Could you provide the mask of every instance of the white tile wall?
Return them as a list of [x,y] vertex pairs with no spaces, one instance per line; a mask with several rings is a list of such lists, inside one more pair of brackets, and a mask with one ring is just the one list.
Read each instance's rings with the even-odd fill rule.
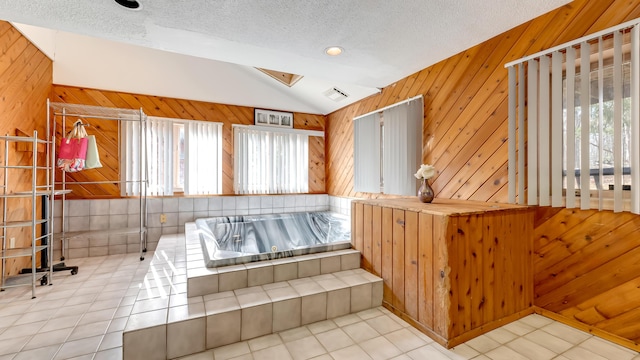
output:
[[[148,198],[147,203],[147,250],[154,250],[161,235],[184,232],[184,224],[205,217],[280,213],[306,211],[322,211],[331,210],[345,214],[350,205],[350,199],[333,197],[323,194],[305,194],[301,195],[228,196],[222,196],[187,198]],[[139,226],[140,220],[140,199],[103,199],[98,200],[66,200],[66,231],[107,230]],[[67,242],[65,257],[72,258],[118,254],[125,252],[134,253],[139,251],[139,235],[109,235],[99,244],[90,240],[88,236],[75,238]],[[61,201],[56,201],[54,209],[55,214],[54,225],[56,233],[61,231]],[[166,222],[160,223],[160,214],[166,215]],[[59,250],[61,245],[56,244]],[[97,237],[93,234],[92,239]]]
[[329,196],[329,209],[330,211],[338,213],[349,216],[351,215],[351,202],[355,198],[350,198],[333,196]]

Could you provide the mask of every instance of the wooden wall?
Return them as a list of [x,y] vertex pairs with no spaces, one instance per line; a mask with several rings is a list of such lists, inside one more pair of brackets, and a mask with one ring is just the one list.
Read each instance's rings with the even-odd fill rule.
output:
[[[640,2],[628,0],[575,0],[569,4],[533,20],[388,86],[379,94],[363,100],[329,115],[327,122],[327,191],[330,195],[371,198],[383,196],[353,192],[352,118],[420,94],[424,95],[423,161],[434,165],[439,172],[431,182],[437,197],[498,202],[507,202],[507,71],[504,67],[505,63],[630,20],[640,17]],[[535,305],[564,321],[591,331],[610,335],[631,348],[640,340],[640,271],[637,259],[640,254],[640,216],[608,212],[540,208],[536,217],[534,250],[535,282]]]
[[[31,136],[34,130],[38,130],[40,138],[46,138],[46,100],[51,88],[52,78],[52,62],[13,27],[9,23],[0,21],[0,134],[16,135],[17,130]],[[7,202],[8,220],[23,220],[31,217],[31,201],[26,199],[12,199]],[[8,191],[22,191],[31,189],[31,171],[10,170],[8,178],[9,182]],[[9,148],[9,160],[11,164],[19,164],[30,165],[32,161],[31,152],[19,151],[14,142]],[[7,238],[16,237],[16,247],[30,246],[30,228],[14,228],[7,231]],[[24,267],[30,267],[30,258],[7,259],[5,274],[13,275]],[[5,156],[4,142],[1,142],[0,162],[4,163]],[[0,180],[4,181],[4,173],[0,171]],[[39,158],[45,159],[44,153],[39,153]],[[43,174],[39,181],[45,181]],[[0,202],[0,211],[2,211],[2,202]]]
[[[233,194],[233,141],[232,124],[253,124],[254,108],[135,94],[57,85],[53,85],[50,101],[111,107],[137,109],[142,108],[147,115],[163,117],[223,122],[223,194]],[[117,123],[112,121],[97,121],[97,126],[88,128],[88,133],[96,135],[103,167],[66,175],[76,181],[93,181],[118,179],[119,175],[117,129]],[[325,193],[325,139],[312,136],[309,146],[309,193]],[[113,185],[86,185],[75,186],[69,198],[112,198],[121,196],[118,187]],[[321,115],[294,113],[294,128],[325,131],[325,117]],[[71,123],[77,119],[71,119]]]

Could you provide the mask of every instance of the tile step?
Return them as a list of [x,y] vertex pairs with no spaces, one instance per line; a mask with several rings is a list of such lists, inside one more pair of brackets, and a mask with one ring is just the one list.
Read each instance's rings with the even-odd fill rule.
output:
[[360,268],[360,252],[353,249],[348,249],[270,260],[213,268],[205,268],[203,259],[189,255],[189,243],[187,243],[187,293],[189,297],[205,295],[279,282],[348,270]]
[[[163,300],[155,298],[135,301],[133,314],[129,318],[123,334],[123,359],[169,359],[187,355],[324,320],[333,318],[380,306],[382,302],[383,290],[382,279],[360,268],[356,268],[274,282],[189,297],[186,304],[172,307],[157,303]],[[260,268],[264,271],[275,271],[278,263]],[[136,307],[150,311],[136,312]],[[296,264],[300,275],[300,262],[296,260]],[[249,269],[245,269],[248,278]],[[160,343],[166,346],[156,346]]]

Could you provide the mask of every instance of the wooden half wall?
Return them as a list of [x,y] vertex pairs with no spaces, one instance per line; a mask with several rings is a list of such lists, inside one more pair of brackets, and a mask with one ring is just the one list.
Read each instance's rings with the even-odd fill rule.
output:
[[[233,194],[233,137],[232,124],[240,124],[249,125],[254,123],[254,108],[171,98],[92,89],[58,85],[54,85],[51,94],[51,101],[58,102],[132,109],[142,109],[147,115],[152,116],[219,122],[223,122],[223,194]],[[98,126],[90,127],[88,133],[96,135],[101,161],[104,157],[103,168],[88,170],[72,174],[67,174],[68,178],[77,181],[97,181],[118,179],[119,173],[117,122],[101,121]],[[325,193],[325,138],[309,137],[309,193]],[[111,198],[120,197],[120,192],[117,186],[106,184],[75,186],[69,198]],[[300,113],[294,113],[294,128],[299,129],[325,131],[325,116]]]
[[[506,63],[633,19],[640,17],[640,2],[624,0],[575,0],[568,4],[383,88],[380,94],[365,99],[329,115],[327,122],[327,193],[338,196],[372,198],[386,196],[354,192],[353,187],[353,118],[420,94],[424,95],[423,162],[435,165],[438,173],[432,181],[436,197],[493,202],[507,202],[507,145],[508,91]],[[640,217],[629,213],[615,214],[609,211],[591,211],[539,208],[536,216],[534,237],[535,305],[547,314],[572,325],[603,335],[638,350],[640,338],[640,270],[637,259],[640,255]]]
[[[46,138],[46,100],[51,88],[52,78],[52,62],[25,37],[8,22],[0,21],[0,135],[32,135],[36,129],[40,138]],[[25,220],[31,216],[31,199],[9,199],[7,203],[7,220]],[[10,170],[8,178],[8,192],[31,190],[31,171]],[[31,165],[32,159],[30,151],[21,151],[14,142],[9,148],[9,159],[11,164]],[[7,230],[7,238],[16,237],[15,247],[30,247],[31,236],[29,228],[15,228]],[[17,274],[19,270],[30,265],[30,258],[23,257],[7,259],[5,273],[11,275]],[[45,152],[39,154],[39,164],[45,166]],[[0,154],[0,162],[4,163],[5,157],[4,142]],[[4,184],[4,172],[0,172],[0,179]],[[41,178],[38,183],[44,183],[45,179]],[[0,202],[0,211],[2,211],[3,202]]]

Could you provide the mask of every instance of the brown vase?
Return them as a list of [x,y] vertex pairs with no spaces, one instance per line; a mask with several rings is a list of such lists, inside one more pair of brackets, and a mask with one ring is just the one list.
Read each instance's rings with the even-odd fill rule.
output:
[[434,198],[434,194],[433,190],[429,184],[427,179],[422,179],[422,183],[418,191],[417,196],[419,200],[423,203],[430,203],[432,202]]

